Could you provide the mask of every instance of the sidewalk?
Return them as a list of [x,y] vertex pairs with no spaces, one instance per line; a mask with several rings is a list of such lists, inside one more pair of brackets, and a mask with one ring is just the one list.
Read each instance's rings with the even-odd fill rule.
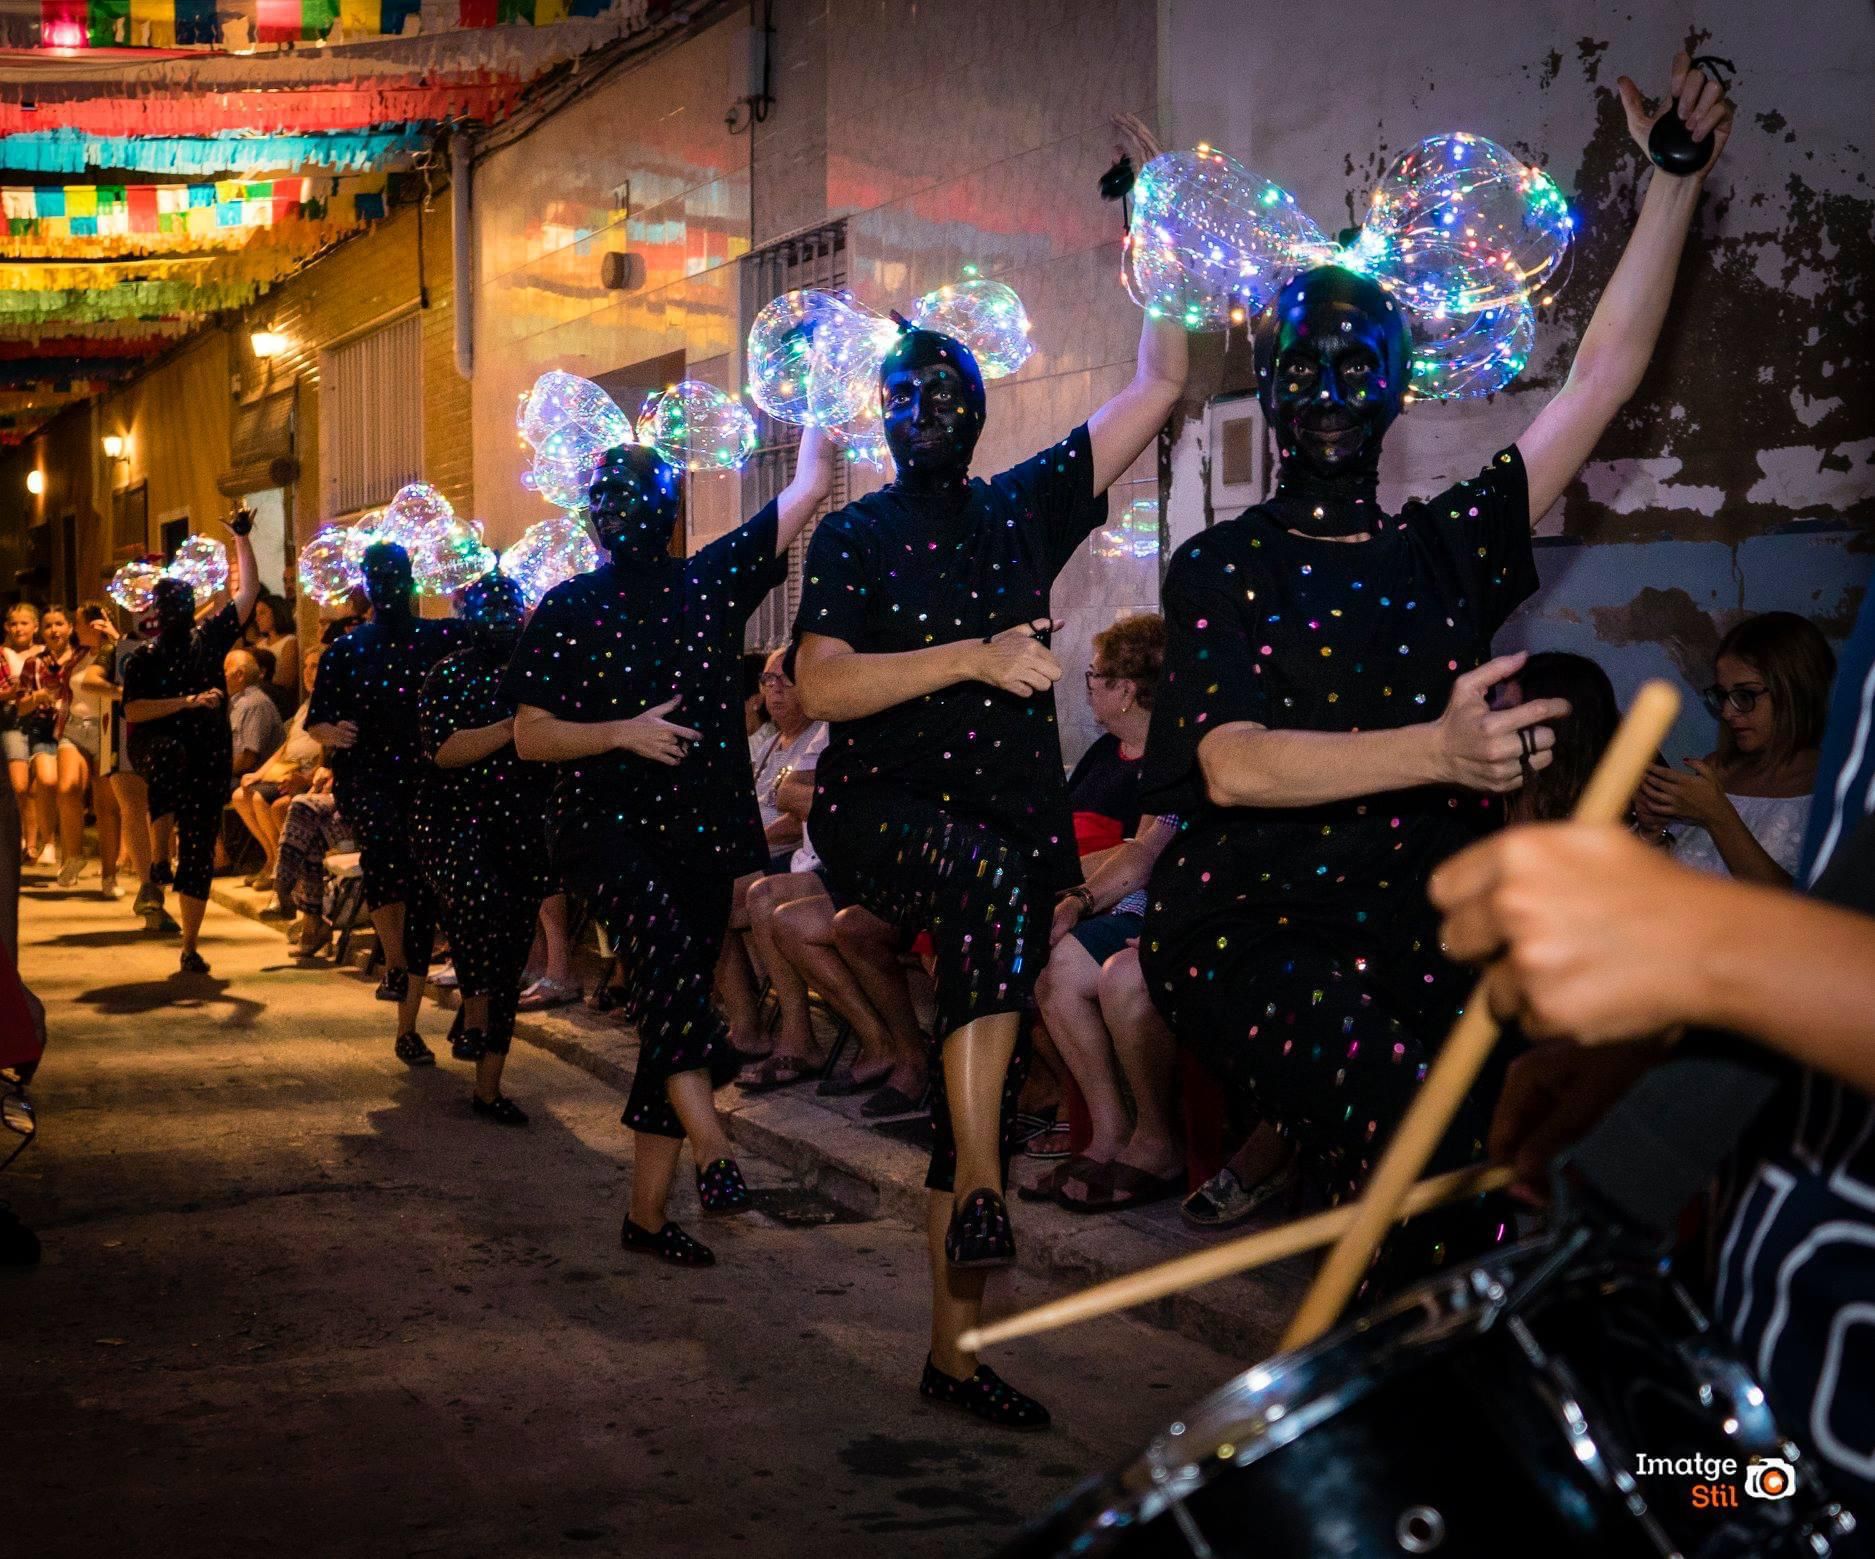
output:
[[[927,1155],[912,1141],[866,1123],[857,1113],[862,1097],[819,1098],[810,1082],[766,1095],[746,1096],[732,1085],[717,1095],[732,1140],[752,1153],[781,1165],[807,1186],[853,1212],[923,1226],[927,1194],[922,1185]],[[1175,1199],[1133,1212],[1082,1216],[1051,1206],[1013,1202],[1020,1267],[1069,1292],[1199,1249],[1219,1238],[1199,1236],[1181,1221]],[[1310,1263],[1298,1258],[1250,1275],[1232,1278],[1143,1307],[1137,1316],[1247,1361],[1269,1355],[1306,1285]],[[577,1004],[519,1017],[515,1036],[580,1068],[625,1095],[635,1072],[637,1041],[628,1025]],[[216,904],[257,921],[267,897],[230,879],[216,879],[210,894]],[[1049,1167],[1018,1156],[1011,1178],[1029,1184]],[[354,941],[355,963],[371,945],[368,930]],[[1230,1234],[1283,1220],[1282,1210]],[[454,1008],[455,994],[437,993],[439,1004]],[[284,934],[287,920],[267,920]]]

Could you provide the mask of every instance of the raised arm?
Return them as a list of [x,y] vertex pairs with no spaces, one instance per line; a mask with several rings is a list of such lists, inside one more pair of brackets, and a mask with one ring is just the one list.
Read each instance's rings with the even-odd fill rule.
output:
[[785,555],[807,522],[832,491],[835,453],[833,441],[823,429],[811,425],[804,428],[791,481],[777,499],[776,556]]
[[[1655,168],[1634,228],[1615,271],[1597,303],[1564,385],[1517,442],[1528,476],[1531,523],[1535,524],[1573,481],[1616,414],[1637,389],[1653,355],[1670,301],[1675,274],[1703,185],[1730,132],[1733,108],[1718,84],[1693,68],[1683,51],[1672,62],[1672,91],[1659,113],[1674,105],[1696,140],[1711,132],[1715,148],[1705,167],[1695,174],[1677,177]],[[1624,75],[1618,83],[1631,134],[1644,149],[1657,114],[1646,113],[1638,87]]]
[[257,564],[250,537],[253,521],[252,512],[244,509],[236,513],[229,525],[233,533],[239,582],[233,595],[233,601],[239,621],[245,624],[250,620],[259,594],[260,582]]
[[1093,489],[1096,495],[1106,491],[1153,441],[1176,406],[1187,380],[1189,355],[1186,331],[1175,321],[1143,314],[1134,378],[1117,395],[1097,409],[1087,424],[1093,462]]

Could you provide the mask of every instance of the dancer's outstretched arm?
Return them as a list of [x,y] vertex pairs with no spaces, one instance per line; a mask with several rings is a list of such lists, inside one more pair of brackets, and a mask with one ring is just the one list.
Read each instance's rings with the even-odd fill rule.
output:
[[1683,51],[1672,62],[1672,91],[1657,114],[1647,114],[1634,81],[1621,76],[1619,86],[1631,133],[1644,150],[1653,121],[1674,105],[1696,141],[1711,133],[1716,144],[1703,170],[1678,177],[1656,168],[1628,243],[1583,335],[1565,385],[1516,442],[1527,472],[1530,520],[1534,525],[1573,481],[1611,421],[1637,389],[1653,355],[1667,311],[1685,240],[1706,178],[1729,136],[1734,110],[1718,83],[1693,68]]

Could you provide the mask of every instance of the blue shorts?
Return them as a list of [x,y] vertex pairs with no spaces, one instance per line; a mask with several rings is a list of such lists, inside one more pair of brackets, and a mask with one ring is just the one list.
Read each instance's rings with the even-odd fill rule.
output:
[[1128,941],[1139,937],[1143,924],[1143,916],[1109,911],[1083,920],[1069,933],[1100,966],[1111,957],[1124,949]]
[[28,762],[30,757],[41,755],[57,756],[57,740],[33,734],[18,727],[0,731],[0,750],[8,762]]

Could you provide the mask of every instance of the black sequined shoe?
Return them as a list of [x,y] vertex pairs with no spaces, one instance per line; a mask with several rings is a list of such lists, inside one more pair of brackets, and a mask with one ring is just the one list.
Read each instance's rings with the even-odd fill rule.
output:
[[451,1052],[453,1057],[460,1061],[473,1063],[479,1061],[486,1052],[486,1037],[481,1029],[464,1027],[455,1033],[451,1041]]
[[408,994],[408,971],[404,969],[391,969],[387,967],[375,991],[375,999],[381,1001],[402,1002]]
[[735,1213],[745,1210],[750,1205],[750,1193],[736,1162],[729,1157],[722,1157],[696,1171],[696,1183],[699,1200],[703,1213],[717,1215]]
[[629,1252],[649,1254],[676,1265],[706,1268],[715,1264],[714,1254],[709,1248],[690,1236],[674,1222],[667,1221],[659,1232],[654,1234],[638,1226],[628,1215],[623,1222],[620,1239],[621,1248]]
[[206,961],[195,950],[186,950],[181,953],[179,961],[179,972],[188,975],[207,975],[211,970]]
[[498,1095],[494,1101],[485,1101],[478,1095],[472,1095],[471,1100],[473,1112],[479,1118],[504,1126],[524,1126],[528,1124],[528,1115],[505,1096]]
[[398,1036],[395,1042],[394,1051],[398,1059],[412,1067],[432,1066],[435,1062],[435,1055],[415,1031],[407,1031]]
[[1001,1195],[987,1189],[980,1189],[970,1194],[954,1211],[945,1236],[945,1253],[950,1265],[961,1268],[989,1268],[1011,1265],[1015,1259],[1015,1243],[1006,1205]]
[[1045,1406],[1007,1384],[988,1365],[979,1365],[971,1377],[961,1380],[942,1371],[928,1358],[919,1387],[921,1396],[931,1401],[960,1408],[989,1423],[1002,1427],[1018,1429],[1040,1429],[1050,1426],[1051,1416]]

